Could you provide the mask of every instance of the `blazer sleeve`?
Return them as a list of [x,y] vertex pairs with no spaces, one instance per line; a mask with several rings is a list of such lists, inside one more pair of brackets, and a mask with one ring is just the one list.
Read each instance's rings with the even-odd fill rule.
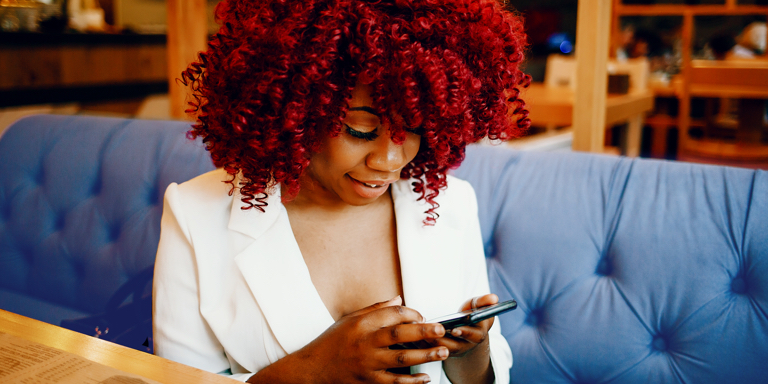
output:
[[182,201],[177,184],[173,183],[166,189],[161,225],[161,232],[155,265],[153,292],[153,335],[155,355],[211,372],[222,372],[230,369],[230,364],[224,350],[200,313],[198,273],[195,260],[195,254],[184,214],[185,205]]
[[[465,184],[467,192],[462,200],[468,216],[467,220],[465,248],[463,251],[464,271],[466,271],[464,283],[464,297],[469,298],[479,296],[490,293],[489,281],[487,273],[486,262],[478,214],[477,199],[473,188],[467,182],[456,179],[451,181]],[[510,377],[509,371],[513,361],[511,350],[507,341],[501,333],[501,325],[497,316],[489,331],[490,355],[495,377],[495,383],[509,383]],[[449,383],[443,371],[443,377],[446,381],[441,380],[441,384]]]

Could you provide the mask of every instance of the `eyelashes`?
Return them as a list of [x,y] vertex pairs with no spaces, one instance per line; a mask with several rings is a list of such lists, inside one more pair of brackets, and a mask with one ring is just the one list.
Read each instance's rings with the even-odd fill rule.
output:
[[361,139],[368,141],[373,141],[379,136],[375,129],[369,132],[364,132],[356,130],[349,126],[350,125],[345,124],[346,129],[347,133],[356,138]]
[[[377,128],[369,132],[365,132],[359,131],[353,128],[346,124],[344,124],[347,133],[353,137],[360,139],[368,141],[372,141],[378,138],[379,134],[377,132]],[[422,135],[424,131],[420,126],[416,128],[406,128],[405,130],[410,133],[418,135]]]

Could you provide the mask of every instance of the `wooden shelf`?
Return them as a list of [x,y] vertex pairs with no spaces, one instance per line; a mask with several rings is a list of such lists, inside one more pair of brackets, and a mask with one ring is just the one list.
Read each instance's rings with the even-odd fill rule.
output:
[[[682,43],[682,62],[679,75],[675,78],[678,83],[658,88],[657,95],[678,97],[679,103],[679,112],[677,118],[663,115],[649,117],[645,123],[654,127],[654,141],[665,140],[667,127],[677,126],[679,131],[679,147],[678,158],[690,160],[701,159],[717,159],[725,161],[743,162],[754,161],[763,162],[768,152],[768,146],[757,143],[753,145],[744,142],[734,143],[718,142],[714,140],[695,140],[688,135],[689,128],[700,125],[700,121],[693,121],[690,116],[692,97],[717,97],[768,98],[768,82],[765,78],[766,64],[753,64],[693,61],[692,48],[696,26],[695,18],[699,16],[736,16],[757,15],[768,16],[768,5],[739,5],[736,0],[725,0],[725,4],[715,5],[685,5],[679,4],[625,5],[619,0],[613,0],[612,32],[618,37],[620,25],[619,19],[624,16],[680,16],[682,20],[680,39]],[[652,151],[658,155],[666,150],[665,143]]]
[[746,5],[677,5],[673,4],[653,5],[625,5],[618,3],[614,12],[619,16],[681,16],[687,14],[698,16],[723,15],[748,15],[761,14],[768,15],[768,6]]

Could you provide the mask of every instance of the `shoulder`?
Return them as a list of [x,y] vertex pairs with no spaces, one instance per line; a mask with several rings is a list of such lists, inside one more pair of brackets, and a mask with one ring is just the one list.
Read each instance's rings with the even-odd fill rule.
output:
[[224,217],[228,216],[232,202],[232,197],[229,192],[232,187],[226,183],[230,176],[222,169],[216,169],[179,184],[171,183],[165,193],[165,209],[169,210],[180,222],[192,223],[217,221],[215,217]]
[[444,198],[453,201],[466,203],[470,201],[474,204],[476,203],[476,197],[474,189],[470,183],[464,180],[451,175],[447,175],[447,186],[445,190],[440,192],[445,196]]
[[215,170],[205,173],[178,185],[174,183],[169,186],[169,189],[174,191],[172,198],[182,199],[185,204],[190,204],[207,202],[218,199],[228,198],[231,186],[225,182],[230,179],[230,175],[226,173],[223,169],[215,169]]
[[[470,183],[448,174],[446,188],[441,190],[435,200],[439,206],[436,211],[439,216],[436,226],[445,225],[460,228],[466,226],[473,218],[476,222],[477,210],[477,201],[474,189]],[[393,193],[395,200],[396,212],[401,213],[406,209],[419,215],[421,221],[426,217],[424,212],[432,207],[423,199],[419,199],[420,195],[413,191],[413,179],[403,179],[394,184]]]

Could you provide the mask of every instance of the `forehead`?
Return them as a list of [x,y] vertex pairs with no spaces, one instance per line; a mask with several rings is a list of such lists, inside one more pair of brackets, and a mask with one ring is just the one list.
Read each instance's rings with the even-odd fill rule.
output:
[[351,98],[349,104],[350,108],[355,107],[359,107],[363,106],[372,107],[373,102],[371,94],[373,89],[370,85],[362,84],[358,82],[352,92]]

